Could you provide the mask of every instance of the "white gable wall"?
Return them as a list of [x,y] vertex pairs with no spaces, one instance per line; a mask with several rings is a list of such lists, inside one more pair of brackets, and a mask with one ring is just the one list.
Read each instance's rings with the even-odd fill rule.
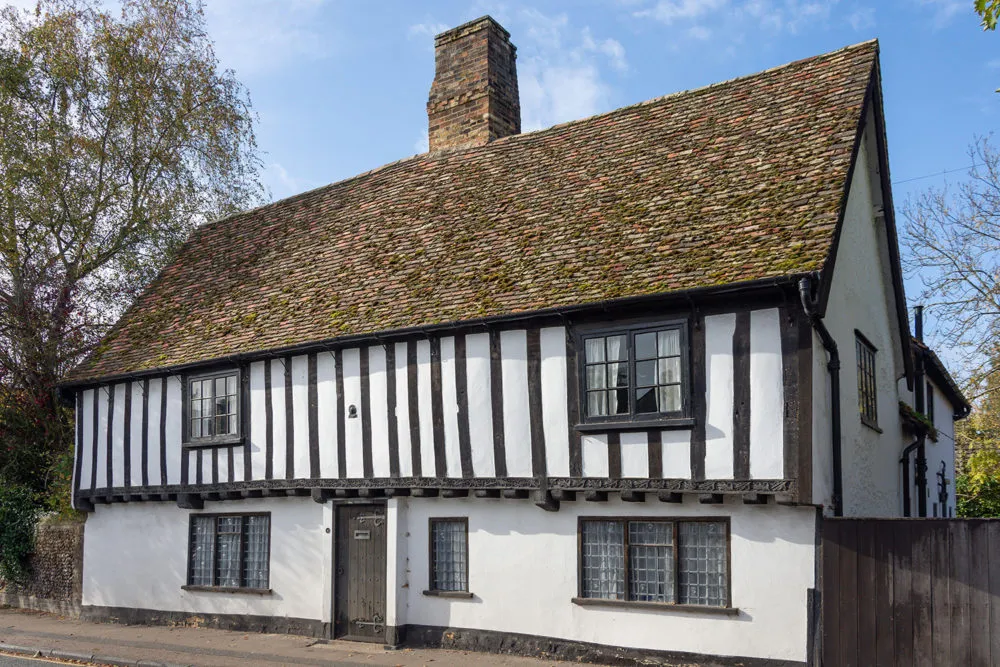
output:
[[[904,372],[900,335],[896,321],[885,221],[875,215],[874,208],[881,204],[875,147],[871,131],[873,123],[870,117],[853,174],[824,322],[838,344],[841,360],[841,412],[844,516],[897,516],[901,513],[900,470],[898,462],[904,444],[898,408],[897,380]],[[830,427],[829,375],[826,366],[827,354],[814,333],[814,501],[830,507],[832,503],[832,454]],[[876,347],[878,422],[881,433],[861,423],[858,403],[855,330],[859,331]]]

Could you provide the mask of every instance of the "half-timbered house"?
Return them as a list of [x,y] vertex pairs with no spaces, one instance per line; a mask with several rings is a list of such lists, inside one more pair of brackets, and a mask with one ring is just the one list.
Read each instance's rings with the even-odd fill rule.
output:
[[[897,407],[909,398],[916,374],[901,280],[885,143],[877,43],[869,42],[698,90],[679,93],[540,131],[521,134],[514,49],[505,30],[488,16],[439,35],[428,111],[430,152],[200,227],[63,389],[76,405],[75,507],[87,512],[82,606],[86,617],[146,622],[198,619],[225,627],[282,631],[390,643],[411,642],[572,656],[651,655],[769,665],[806,663],[817,613],[817,526],[822,514],[902,515],[901,450],[923,431]],[[938,419],[948,421],[965,403],[953,386],[941,387]]]

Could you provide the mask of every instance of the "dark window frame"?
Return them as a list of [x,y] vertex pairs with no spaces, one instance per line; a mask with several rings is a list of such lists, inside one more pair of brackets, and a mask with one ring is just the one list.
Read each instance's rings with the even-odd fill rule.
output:
[[877,348],[859,331],[855,329],[856,355],[856,369],[858,376],[858,404],[861,423],[877,431],[881,432],[878,421]]
[[[714,611],[729,613],[736,611],[732,605],[732,538],[730,517],[724,516],[686,517],[654,516],[591,516],[578,516],[577,527],[577,596],[572,602],[583,605],[598,605],[629,606],[653,608]],[[680,555],[679,528],[680,523],[721,523],[725,525],[726,535],[726,556],[725,603],[720,606],[673,602],[655,602],[639,601],[627,599],[629,576],[629,522],[673,523],[673,567],[675,587],[675,601],[680,583],[679,559]],[[624,524],[623,537],[624,559],[625,600],[584,597],[584,585],[583,548],[583,524],[588,521],[620,522]]]
[[[272,527],[271,512],[238,512],[234,513],[189,513],[186,583],[181,589],[199,591],[228,592],[270,593],[270,559],[272,543]],[[228,586],[221,586],[214,583],[217,579],[216,561],[217,553],[213,546],[212,567],[212,573],[213,585],[192,584],[194,565],[194,527],[196,519],[214,519],[213,542],[218,540],[218,518],[247,517],[267,517],[267,550],[266,555],[267,577],[267,585],[263,588],[248,587],[241,585],[236,587]],[[244,575],[243,566],[247,532],[241,528],[238,569],[240,578],[242,583]]]
[[[243,365],[237,365],[182,375],[182,447],[192,449],[200,448],[225,447],[243,444],[246,431],[245,417],[248,412],[249,401],[248,390],[248,373]],[[236,375],[237,384],[236,401],[236,434],[191,437],[191,387],[194,382],[231,376]]]
[[[472,598],[470,590],[469,535],[468,517],[454,516],[452,517],[431,517],[428,521],[428,588],[422,593],[429,596],[466,598]],[[464,529],[465,571],[465,588],[461,590],[453,590],[441,589],[437,587],[437,579],[435,569],[435,548],[434,531],[435,525],[442,523],[461,523]]]
[[[691,338],[689,317],[672,318],[577,327],[574,331],[574,343],[576,350],[576,358],[580,425],[584,427],[598,425],[613,426],[617,424],[632,426],[651,424],[690,423],[692,418],[691,355]],[[636,377],[635,337],[640,334],[672,329],[680,332],[681,411],[637,413],[635,407]],[[628,357],[627,361],[628,375],[628,413],[591,416],[587,414],[587,377],[586,340],[590,338],[614,336],[623,334],[626,338]]]

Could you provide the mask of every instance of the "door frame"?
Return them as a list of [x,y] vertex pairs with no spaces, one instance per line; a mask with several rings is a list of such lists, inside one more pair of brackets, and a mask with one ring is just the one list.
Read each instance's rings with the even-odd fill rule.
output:
[[[382,507],[385,513],[386,523],[385,557],[386,579],[384,606],[388,619],[388,569],[390,561],[388,550],[389,545],[388,532],[389,527],[388,516],[388,499],[370,498],[331,499],[332,517],[332,524],[330,536],[331,544],[331,566],[330,575],[331,579],[330,616],[328,639],[339,639],[336,633],[337,589],[337,575],[338,559],[337,538],[339,526],[338,520],[339,508],[346,506],[361,506]],[[389,632],[389,626],[386,622],[382,636],[383,644],[388,644]],[[344,641],[364,641],[346,639]]]

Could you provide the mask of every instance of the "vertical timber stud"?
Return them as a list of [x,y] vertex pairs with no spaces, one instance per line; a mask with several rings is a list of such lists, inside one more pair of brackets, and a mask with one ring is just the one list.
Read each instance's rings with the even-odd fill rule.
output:
[[123,463],[124,477],[122,486],[127,488],[131,487],[131,424],[132,392],[132,381],[125,382],[123,425]]
[[502,361],[500,337],[498,330],[493,329],[489,330],[490,355],[491,403],[493,438],[495,472],[498,478],[507,477],[507,469],[505,447],[503,399]]
[[271,380],[273,360],[267,359],[264,363],[264,399],[265,421],[265,479],[269,480],[273,478],[273,463],[274,449],[272,384]]
[[431,374],[431,396],[433,445],[435,461],[435,476],[444,479],[447,475],[445,446],[444,437],[442,380],[440,337],[431,337],[430,342]]
[[286,459],[285,472],[286,479],[295,479],[295,454],[294,411],[292,377],[292,357],[287,357],[282,360],[284,371],[284,400],[286,435],[286,443],[285,447]]
[[566,362],[567,380],[569,462],[570,476],[578,479],[583,476],[582,465],[582,452],[581,435],[577,428],[580,421],[580,405],[579,394],[580,382],[578,374],[578,361],[575,337],[567,324],[566,329],[566,344],[567,358]]
[[[182,435],[180,476],[182,485],[188,485],[190,478],[190,456],[189,452],[194,450],[188,450],[184,448],[183,443],[190,428],[188,421],[188,384],[186,376],[180,376],[181,386],[181,413],[183,421],[181,431]],[[162,392],[165,397],[168,390],[169,378],[165,378]],[[161,443],[164,449],[166,449],[166,440]],[[163,416],[165,417],[166,407],[165,407]]]
[[735,479],[749,479],[750,473],[750,312],[745,309],[736,313],[735,320],[735,330],[733,340],[733,370],[734,374],[733,417],[733,437],[734,475]]
[[251,453],[252,446],[251,437],[251,417],[250,370],[250,364],[245,363],[241,365],[240,379],[241,403],[240,419],[241,423],[240,427],[243,438],[243,481],[250,481],[253,475]]
[[411,340],[406,342],[407,356],[407,396],[410,433],[412,476],[417,477],[422,477],[421,450],[418,391],[419,387],[416,341]]
[[[167,377],[160,378],[160,397],[161,401],[159,419],[159,450],[161,481],[161,485],[166,486],[168,481],[167,466],[166,423],[167,401]],[[182,415],[185,413],[182,408]]]
[[662,465],[662,438],[660,430],[654,429],[647,432],[648,454],[648,477],[652,479],[663,478]]
[[797,470],[793,469],[785,472],[786,477],[796,475],[799,503],[813,503],[812,419],[813,353],[813,329],[807,318],[797,312],[796,319],[798,326],[798,393],[798,413],[797,436],[793,442],[797,464]]
[[692,480],[705,480],[706,433],[705,423],[707,416],[706,393],[707,382],[706,377],[705,321],[701,313],[696,313],[693,319],[693,328],[691,340],[691,366],[693,411],[695,423],[691,433],[690,454],[691,474]]
[[[92,450],[91,469],[91,490],[93,491],[96,487],[96,481],[98,465],[98,448],[99,426],[99,405],[98,403],[101,391],[101,387],[97,386],[93,389],[92,414],[92,437],[91,446]],[[161,412],[161,420],[164,419]],[[163,393],[165,397],[165,389]]]
[[458,432],[462,477],[467,479],[474,477],[470,437],[466,339],[464,334],[455,334],[455,378],[456,388]]
[[141,484],[144,488],[149,485],[149,431],[150,427],[149,420],[149,379],[145,378],[142,382],[141,390],[142,394],[141,431]]
[[106,455],[107,489],[113,488],[113,441],[114,419],[115,393],[115,384],[108,385],[107,414],[106,447]]
[[608,451],[608,476],[612,479],[621,479],[621,456],[620,435],[618,431],[611,431],[607,433]]
[[74,469],[74,484],[71,490],[74,508],[78,508],[78,494],[80,487],[80,480],[82,472],[82,460],[83,456],[82,451],[84,435],[83,420],[83,391],[76,391],[76,407],[74,415],[76,424],[76,441]]
[[371,420],[370,377],[369,347],[367,345],[361,345],[359,350],[360,362],[361,421],[363,474],[366,479],[370,479],[374,477],[373,466]]
[[392,343],[383,346],[386,360],[386,399],[390,477],[397,479],[400,475],[400,463],[398,433],[398,422],[396,413],[397,405],[396,370],[396,346]]
[[532,467],[533,475],[538,479],[543,480],[547,474],[543,415],[542,410],[540,329],[534,327],[527,330],[527,355],[528,389]]
[[[784,478],[797,477],[798,464],[799,434],[799,402],[805,398],[800,397],[798,378],[799,368],[798,342],[799,332],[795,315],[796,309],[792,309],[787,306],[782,306],[779,312],[779,321],[782,357],[783,423],[783,474]],[[797,499],[800,502],[807,502],[800,493]],[[806,393],[811,392],[811,388],[803,388]],[[799,489],[801,490],[801,480],[799,480]]]
[[334,351],[335,363],[335,378],[337,421],[337,449],[338,477],[342,479],[347,477],[346,468],[346,425],[344,381],[342,350],[338,348]]
[[310,477],[316,479],[320,477],[320,454],[318,428],[318,398],[317,375],[317,354],[311,352],[308,356],[308,439],[309,443]]

